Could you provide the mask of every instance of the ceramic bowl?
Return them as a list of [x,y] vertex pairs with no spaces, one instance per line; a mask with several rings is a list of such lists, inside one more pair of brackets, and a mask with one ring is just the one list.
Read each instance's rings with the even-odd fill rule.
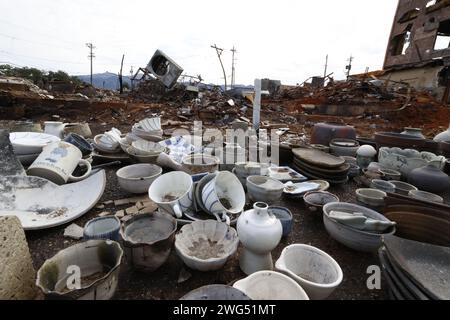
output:
[[155,142],[160,142],[164,133],[163,130],[160,130],[146,131],[143,129],[138,125],[134,125],[132,128],[132,133],[138,137],[145,140]]
[[144,140],[139,140],[132,142],[132,147],[134,148],[135,154],[145,156],[159,155],[160,153],[164,152],[165,148],[165,147],[155,142],[148,141]]
[[379,169],[379,170],[384,176],[383,180],[392,181],[390,180],[399,181],[401,178],[401,173],[398,171],[390,169]]
[[[117,288],[119,277],[119,270],[123,253],[119,243],[108,240],[92,240],[80,243],[60,251],[50,259],[45,261],[37,273],[37,277],[36,284],[48,298],[90,300],[108,300],[112,298]],[[78,267],[81,274],[81,287],[78,289],[68,287],[68,276],[72,275],[67,270],[75,271],[74,266]]]
[[150,118],[144,119],[140,121],[139,122],[140,127],[144,130],[148,132],[157,131],[161,130],[161,118],[159,117],[153,117],[155,118]]
[[295,244],[287,247],[282,251],[280,258],[276,261],[275,268],[293,279],[304,289],[310,298],[315,300],[326,299],[341,283],[343,279],[343,273],[341,268],[337,262],[329,255],[323,251],[311,246],[302,244]]
[[359,144],[356,140],[348,139],[333,139],[330,143],[330,152],[335,155],[338,156],[346,156],[355,157],[358,149],[360,148]]
[[324,205],[331,202],[339,202],[340,200],[337,196],[331,193],[324,191],[312,191],[314,192],[309,192],[304,195],[304,201],[307,208],[312,212],[317,212],[321,214],[322,214],[322,210]]
[[395,185],[387,181],[377,179],[373,179],[371,183],[371,188],[380,190],[385,192],[394,193],[395,191]]
[[235,174],[246,178],[249,176],[256,175],[262,175],[264,176],[268,174],[268,170],[270,166],[269,164],[260,163],[254,162],[238,162],[235,164],[234,171],[235,169]]
[[113,216],[107,216],[105,217],[99,217],[91,220],[87,222],[84,228],[83,233],[83,239],[86,240],[99,239],[119,241],[120,239],[119,233],[121,222],[117,217]]
[[82,153],[83,157],[89,156],[93,151],[93,148],[91,144],[83,137],[79,135],[74,133],[71,133],[63,140],[77,147]]
[[141,155],[137,154],[132,146],[127,149],[127,154],[133,159],[137,162],[142,163],[152,164],[156,164],[158,159],[161,154],[153,155]]
[[356,190],[356,196],[357,200],[366,205],[374,207],[379,207],[384,205],[384,199],[387,195],[386,193],[380,190],[376,189],[365,188],[361,188]]
[[188,155],[182,159],[182,166],[185,171],[190,174],[211,173],[218,171],[220,161],[217,157],[204,154],[195,154],[193,155]]
[[400,181],[391,181],[389,182],[395,186],[395,193],[401,194],[404,195],[408,195],[411,190],[418,190],[416,187],[410,184]]
[[394,234],[397,228],[393,227],[389,228],[385,233],[378,233],[359,230],[340,223],[330,218],[329,213],[333,211],[344,212],[352,214],[361,213],[365,216],[372,219],[389,222],[387,218],[375,211],[358,205],[340,202],[342,203],[330,203],[324,206],[323,211],[323,219],[325,227],[330,236],[342,244],[357,251],[370,252],[376,252],[382,244],[381,238],[383,234]]
[[43,133],[33,132],[13,132],[9,134],[10,140],[16,155],[21,155],[40,154],[45,146],[51,143],[61,141],[61,139],[55,136]]
[[407,177],[412,170],[423,167],[429,164],[432,164],[441,169],[446,159],[442,156],[438,156],[432,153],[428,152],[420,152],[416,150],[412,149],[389,148],[383,147],[379,151],[379,162],[383,167],[395,170],[401,172],[402,176]]
[[265,202],[269,204],[272,204],[280,200],[283,193],[284,188],[285,188],[284,184],[277,180],[269,177],[263,176],[249,176],[247,179],[247,185],[246,183],[249,198],[255,202]]
[[208,285],[193,290],[183,296],[180,300],[213,300],[217,301],[218,300],[222,301],[231,300],[250,300],[250,298],[244,294],[244,293],[237,289],[229,286],[223,285]]
[[247,277],[234,283],[233,287],[243,292],[253,300],[309,300],[308,296],[301,286],[295,281],[289,277],[281,273],[272,271],[260,271],[254,273]]
[[120,144],[118,142],[116,143],[106,143],[100,139],[105,135],[101,134],[94,137],[94,147],[100,151],[102,152],[109,153],[114,153],[118,152],[120,148]]
[[156,178],[158,178],[162,173],[162,168],[156,165],[150,164],[137,164],[122,168],[116,172],[119,184],[122,189],[128,192],[136,194],[143,194],[147,192],[150,186]]
[[435,194],[423,191],[417,190],[412,190],[407,194],[411,197],[416,199],[430,202],[443,203],[444,201],[445,200],[441,197]]
[[120,231],[126,255],[129,262],[135,269],[146,272],[153,272],[162,266],[167,260],[170,254],[174,241],[177,228],[177,220],[167,213],[155,212],[148,214],[136,215],[124,223]]
[[273,214],[277,219],[279,219],[282,225],[283,231],[283,237],[287,237],[291,232],[293,227],[293,216],[290,210],[286,208],[282,207],[273,206],[268,208],[269,212],[269,213]]
[[183,226],[175,238],[175,248],[178,255],[189,268],[201,271],[211,271],[221,269],[229,258],[236,253],[239,242],[236,230],[224,223],[212,220],[194,221],[193,223]]

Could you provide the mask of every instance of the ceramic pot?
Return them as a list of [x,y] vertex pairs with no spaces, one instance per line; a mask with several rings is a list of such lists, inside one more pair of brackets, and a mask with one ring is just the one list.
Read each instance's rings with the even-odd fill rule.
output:
[[206,173],[212,173],[218,171],[219,167],[220,160],[216,157],[205,154],[197,154],[193,155],[188,155],[182,159],[182,165],[184,170],[191,175],[195,174]]
[[327,146],[330,144],[331,140],[338,138],[356,140],[356,132],[354,127],[349,126],[336,123],[319,123],[314,126],[311,136],[310,144],[321,144]]
[[[91,240],[86,242],[80,243],[60,251],[50,259],[46,261],[39,270],[37,274],[36,284],[48,298],[61,299],[94,300],[108,300],[112,298],[117,288],[119,276],[119,269],[123,253],[119,243],[108,240]],[[80,287],[70,281],[70,276],[77,270],[76,266],[81,273],[81,280]]]
[[423,139],[425,139],[425,137],[422,133],[422,129],[418,128],[414,128],[408,127],[403,129],[405,130],[400,134],[407,135],[417,137]]
[[427,165],[427,166],[413,170],[409,174],[408,182],[413,185],[422,190],[434,193],[442,193],[450,189],[450,177],[441,170],[437,168],[433,165]]
[[309,300],[309,298],[301,286],[291,278],[279,272],[267,271],[260,271],[253,274],[244,279],[238,281],[232,286],[235,288],[243,292],[253,300]]
[[60,122],[48,121],[44,123],[44,133],[48,134],[53,135],[61,139],[62,138],[63,138],[64,129],[66,124],[65,124],[62,122]]
[[282,224],[283,232],[282,237],[286,237],[291,233],[293,226],[293,216],[290,210],[286,208],[282,207],[273,206],[269,208],[269,212],[273,214],[276,218],[280,220],[281,224]]
[[264,201],[270,205],[275,203],[280,200],[283,193],[284,188],[285,188],[284,184],[277,180],[269,177],[261,176],[248,176],[246,184],[249,198],[254,202],[259,202]]
[[177,228],[177,221],[171,216],[166,213],[155,212],[150,214],[136,215],[132,218],[124,223],[120,231],[120,234],[122,238],[126,256],[131,265],[138,270],[148,272],[153,272],[163,265],[169,257],[174,241]]
[[313,191],[305,194],[303,198],[306,206],[311,212],[322,214],[323,206],[328,203],[334,202],[338,202],[341,200],[337,196],[331,193],[324,191]]
[[179,299],[182,300],[213,300],[218,301],[216,300],[224,301],[229,300],[233,301],[242,300],[250,300],[250,298],[241,291],[235,288],[229,286],[223,285],[207,285],[191,291]]
[[94,149],[90,143],[83,137],[75,133],[71,133],[63,140],[77,147],[82,153],[83,157],[84,157],[90,156]]
[[237,230],[239,238],[244,248],[243,252],[240,256],[240,267],[242,271],[248,275],[261,270],[273,270],[273,264],[271,251],[276,248],[282,237],[282,224],[274,215],[269,212],[267,204],[259,202],[254,204],[254,209],[244,212],[239,218],[237,224]]
[[311,299],[317,300],[326,299],[341,283],[343,279],[343,273],[341,268],[337,262],[329,255],[323,251],[311,246],[302,244],[295,244],[285,248],[282,252],[280,257],[276,262],[275,266],[277,270],[285,274],[297,282],[306,292]]
[[330,149],[331,153],[337,156],[346,156],[355,157],[359,148],[359,144],[356,140],[346,139],[333,139],[330,143]]
[[[69,181],[80,181],[86,178],[90,175],[92,169],[89,161],[82,159],[82,153],[78,148],[66,142],[61,141],[52,143],[44,147],[42,152],[36,160],[31,165],[27,171],[28,175],[45,178],[59,185],[64,184]],[[82,164],[88,168],[84,175],[75,177],[72,174],[79,164]]]
[[237,214],[243,211],[245,204],[245,192],[241,183],[235,175],[227,171],[221,171],[209,182],[205,186],[202,191],[202,202],[208,213],[212,215],[231,214]]
[[377,154],[377,152],[373,146],[369,145],[364,145],[360,147],[359,147],[356,153],[356,157],[358,166],[362,169],[366,169],[374,160]]
[[120,239],[119,233],[121,222],[117,217],[113,216],[109,216],[105,217],[99,217],[91,220],[87,222],[84,228],[83,235],[83,240],[99,239],[119,241]]
[[435,136],[435,138],[433,140],[436,142],[443,142],[450,141],[450,123],[449,126],[447,130]]
[[64,132],[67,135],[71,134],[69,133],[74,133],[79,135],[83,137],[84,138],[91,138],[92,136],[92,132],[90,128],[88,123],[69,123],[65,125]]
[[175,248],[178,255],[188,267],[194,270],[205,271],[212,271],[221,269],[225,264],[229,258],[235,254],[239,244],[239,240],[235,229],[224,223],[212,220],[206,220],[204,221],[195,221],[182,227],[175,239]]
[[162,210],[179,218],[181,218],[184,212],[189,212],[193,210],[193,182],[191,176],[182,171],[176,171],[167,173],[157,178],[151,185],[148,192],[150,199],[156,203]]
[[162,168],[156,165],[150,164],[137,164],[122,168],[116,172],[116,174],[120,187],[124,190],[131,193],[138,194],[143,194],[148,192],[149,188],[154,181],[162,174]]

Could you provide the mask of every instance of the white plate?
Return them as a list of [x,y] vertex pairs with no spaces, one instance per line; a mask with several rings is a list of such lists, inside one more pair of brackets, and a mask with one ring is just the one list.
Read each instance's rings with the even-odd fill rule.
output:
[[287,187],[283,190],[285,194],[292,196],[299,196],[303,195],[308,192],[313,191],[319,190],[321,186],[317,183],[304,182],[302,183],[293,184],[293,188],[294,186],[296,188],[293,190],[288,189]]
[[37,154],[42,152],[43,147],[50,143],[57,142],[61,141],[61,139],[55,136],[43,133],[31,132],[14,132],[10,133],[9,137],[14,149],[14,153],[17,155],[24,155]]
[[59,186],[43,178],[26,176],[10,176],[0,177],[0,216],[7,216],[14,215],[18,217],[22,225],[25,230],[36,230],[45,229],[65,224],[80,217],[94,207],[103,194],[106,183],[106,175],[104,170],[101,171],[80,182]]
[[278,180],[282,182],[292,181],[296,182],[303,181],[307,180],[307,178],[294,170],[292,168],[285,166],[287,167],[270,167],[268,170],[268,176],[274,179]]

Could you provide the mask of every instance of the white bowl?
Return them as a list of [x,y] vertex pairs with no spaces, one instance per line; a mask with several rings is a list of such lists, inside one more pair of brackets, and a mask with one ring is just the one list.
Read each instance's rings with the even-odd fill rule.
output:
[[248,194],[251,200],[255,202],[264,202],[270,204],[277,202],[281,197],[285,188],[284,184],[277,180],[269,177],[263,176],[249,176],[246,183]]
[[9,138],[13,147],[15,155],[23,155],[40,154],[43,148],[48,144],[61,141],[61,139],[55,136],[43,133],[31,132],[14,132],[9,134]]
[[105,140],[101,139],[106,136],[102,134],[101,134],[94,136],[94,145],[98,150],[109,153],[114,153],[120,150],[120,143],[118,142],[113,142],[109,139],[111,142],[112,143],[105,143]]
[[309,300],[309,297],[300,285],[292,279],[285,275],[278,272],[270,271],[261,271],[254,273],[242,280],[236,282],[233,287],[243,292],[253,300]]
[[175,237],[175,247],[178,254],[187,266],[192,269],[202,271],[209,271],[221,269],[229,258],[236,252],[239,242],[236,230],[224,223],[213,220],[207,220],[203,221],[194,221],[193,223],[185,225]]
[[323,251],[309,245],[295,244],[285,248],[275,265],[276,269],[284,273],[296,281],[306,292],[310,298],[315,300],[327,298],[341,283],[343,279],[343,273],[338,263],[329,255]]
[[325,227],[327,231],[333,239],[348,247],[357,251],[370,252],[376,252],[382,244],[381,238],[383,234],[393,234],[397,231],[394,226],[390,228],[384,233],[378,233],[367,231],[363,231],[340,223],[329,217],[329,213],[332,211],[344,212],[353,214],[357,213],[361,213],[365,216],[372,219],[388,222],[391,221],[376,211],[354,204],[339,202],[333,202],[325,205],[323,209],[323,219]]
[[165,147],[157,143],[144,140],[140,140],[132,142],[132,146],[136,152],[140,155],[157,155],[161,153],[165,150]]
[[124,190],[131,193],[139,194],[143,194],[147,192],[150,186],[156,178],[158,178],[162,173],[162,168],[156,165],[150,164],[138,164],[125,167],[117,171],[116,173],[120,187]]

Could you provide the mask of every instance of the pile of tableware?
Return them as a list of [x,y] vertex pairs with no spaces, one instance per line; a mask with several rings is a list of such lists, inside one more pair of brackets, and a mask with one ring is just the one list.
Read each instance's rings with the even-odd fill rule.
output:
[[141,138],[149,141],[158,142],[162,140],[163,132],[161,125],[161,117],[150,118],[144,119],[133,125],[132,129],[132,133]]
[[294,159],[294,169],[295,169],[302,174],[311,179],[316,179],[325,180],[333,184],[341,184],[348,181],[348,175],[350,168],[350,166],[343,158],[334,156],[315,149],[305,148],[299,148],[297,149],[293,149]]
[[378,252],[383,271],[383,275],[389,286],[392,298],[400,300],[450,300],[450,292],[448,289],[450,281],[450,247],[437,246],[415,241],[405,239],[392,235],[383,237],[383,246]]

